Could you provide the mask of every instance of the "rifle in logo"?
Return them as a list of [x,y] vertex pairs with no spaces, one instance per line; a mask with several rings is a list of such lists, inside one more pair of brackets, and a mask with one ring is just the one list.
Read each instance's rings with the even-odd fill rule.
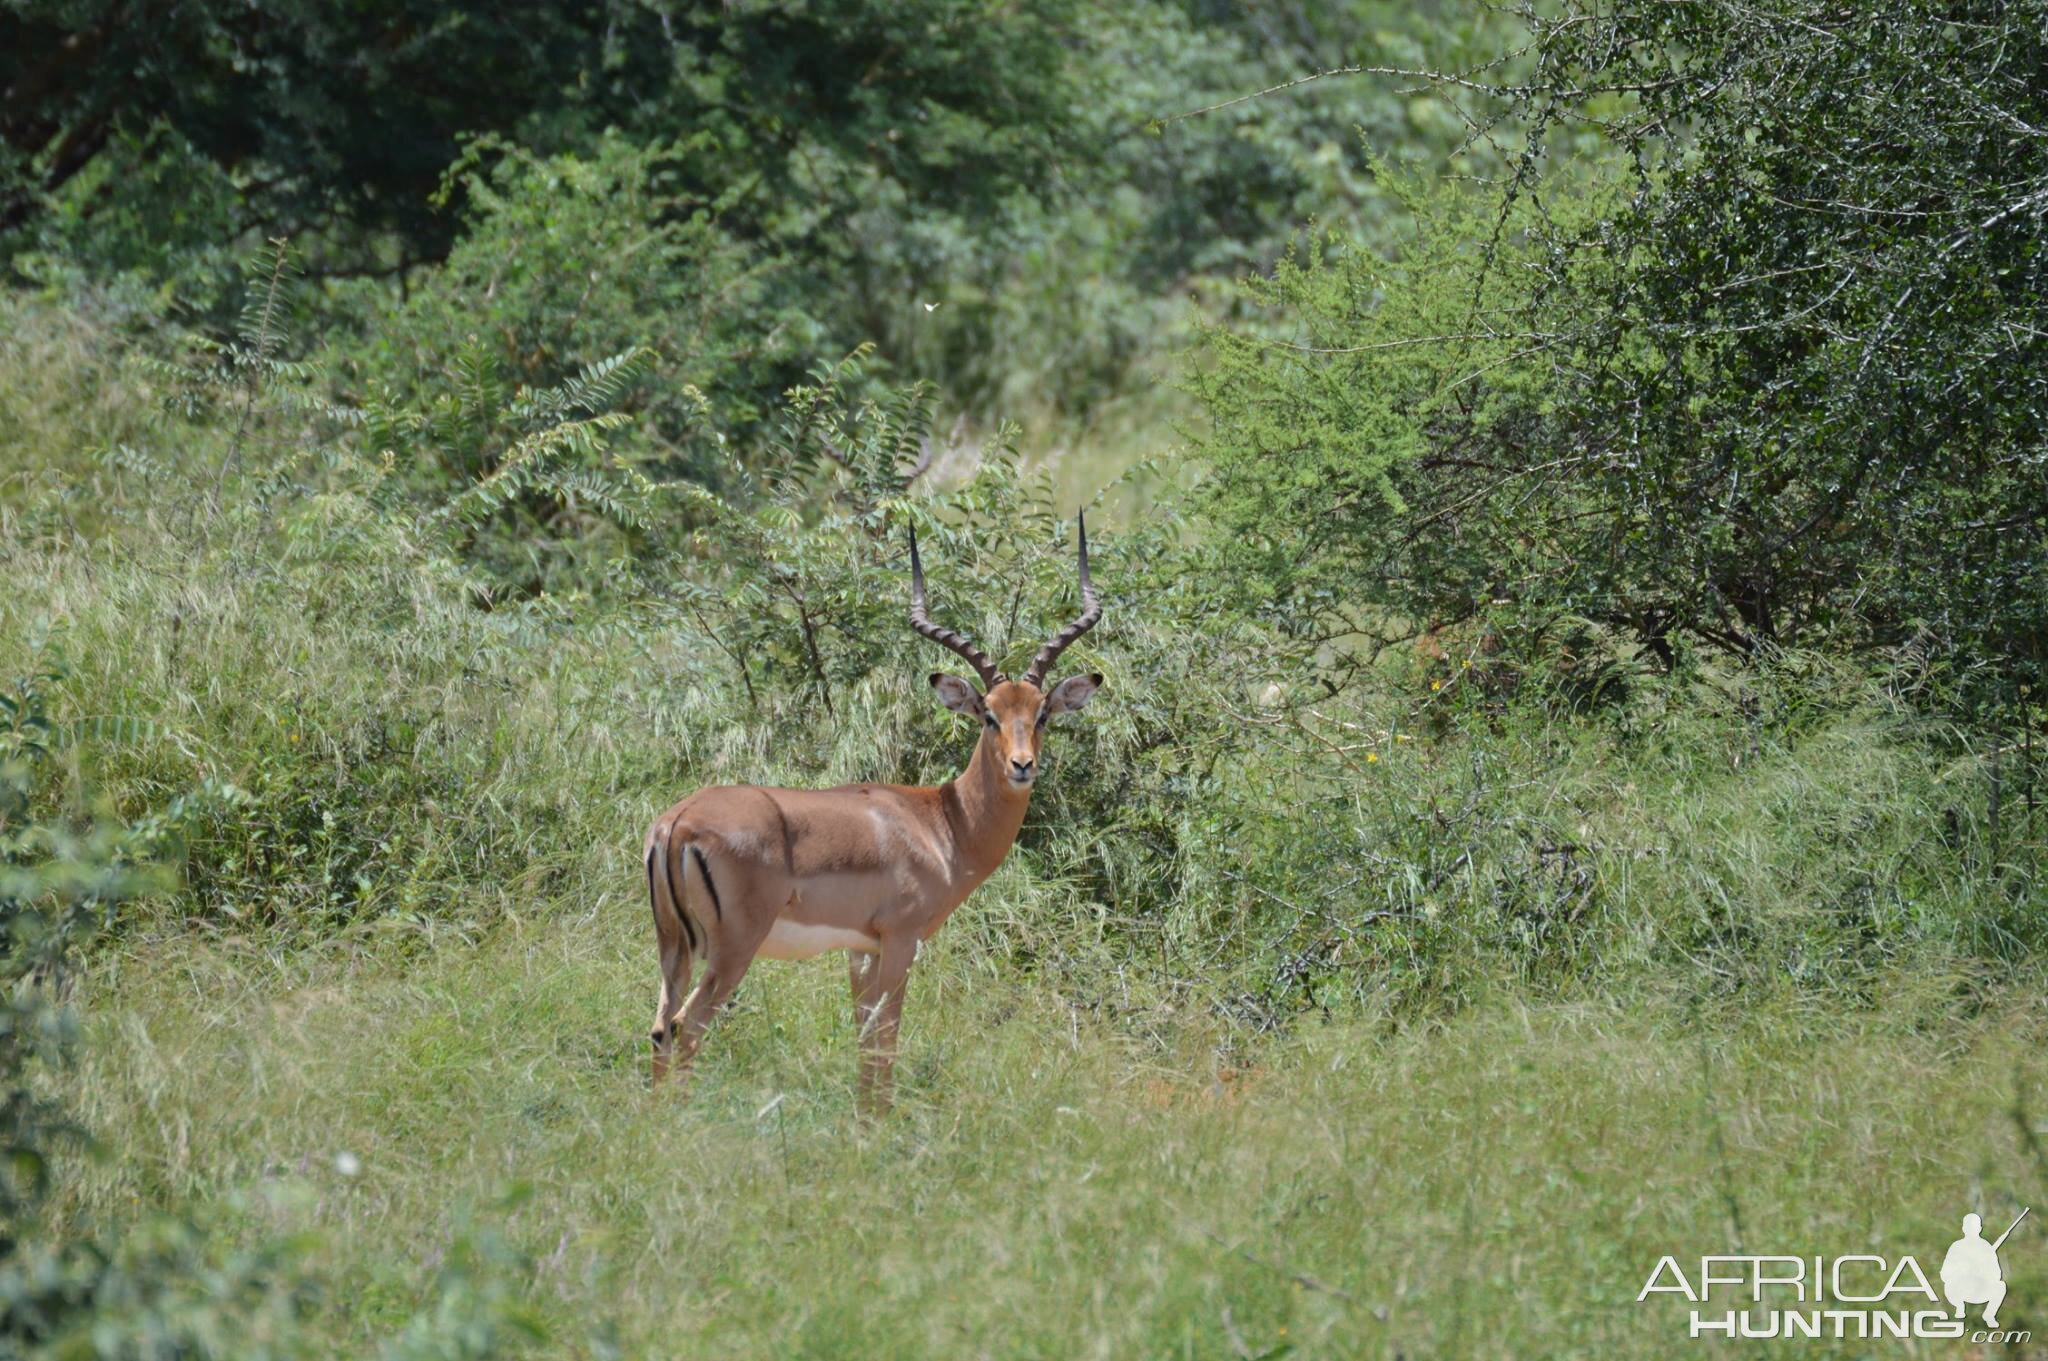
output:
[[1974,1213],[1965,1216],[1962,1226],[1964,1235],[1951,1245],[1944,1259],[1940,1274],[1944,1294],[1958,1319],[1964,1317],[1969,1305],[1984,1305],[1982,1318],[1987,1327],[1997,1328],[1996,1312],[2007,1292],[1997,1251],[2031,1210],[2024,1206],[2021,1215],[1994,1241],[1987,1243],[1981,1236],[1982,1218]]

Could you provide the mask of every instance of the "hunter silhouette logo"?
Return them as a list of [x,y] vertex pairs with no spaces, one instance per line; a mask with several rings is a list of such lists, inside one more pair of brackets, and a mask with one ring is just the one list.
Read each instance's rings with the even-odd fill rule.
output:
[[2021,1213],[1997,1240],[1987,1244],[1981,1234],[1982,1218],[1974,1213],[1966,1215],[1962,1224],[1964,1236],[1953,1243],[1944,1259],[1940,1274],[1943,1292],[1958,1318],[1965,1317],[1968,1305],[1983,1304],[1982,1320],[1988,1328],[1999,1328],[1995,1314],[2006,1293],[1998,1250],[2030,1210],[2024,1207]]
[[[1939,1293],[1914,1256],[1887,1257],[1863,1252],[1836,1257],[1746,1253],[1701,1256],[1694,1275],[1672,1254],[1660,1258],[1637,1296],[1639,1303],[1661,1294],[1681,1295],[1689,1304],[1690,1337],[1879,1339],[1886,1338],[1962,1338],[1974,1343],[2022,1343],[2031,1339],[2028,1331],[2002,1329],[1997,1314],[2008,1293],[1999,1252],[2030,1211],[2024,1208],[1996,1240],[1985,1240],[1981,1215],[1964,1215],[1961,1236],[1949,1246],[1941,1264]],[[1973,1330],[1966,1317],[1973,1308],[1981,1309],[1982,1327]]]

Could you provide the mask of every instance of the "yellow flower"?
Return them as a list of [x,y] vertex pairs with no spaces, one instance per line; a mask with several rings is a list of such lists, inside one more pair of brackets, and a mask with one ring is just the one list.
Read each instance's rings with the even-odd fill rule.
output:
[[1440,691],[1442,687],[1442,680],[1432,680],[1431,687],[1432,692]]
[[1368,763],[1376,763],[1379,758],[1377,753],[1373,752],[1368,752],[1366,759]]

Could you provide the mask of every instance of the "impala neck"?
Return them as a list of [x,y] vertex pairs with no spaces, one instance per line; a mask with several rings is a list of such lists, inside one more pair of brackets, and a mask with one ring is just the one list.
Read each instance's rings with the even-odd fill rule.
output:
[[1001,760],[994,752],[993,745],[985,736],[978,741],[966,770],[950,784],[955,796],[955,836],[965,871],[977,882],[998,868],[1016,839],[1029,804],[1030,786],[1020,789],[1012,785],[1000,768]]

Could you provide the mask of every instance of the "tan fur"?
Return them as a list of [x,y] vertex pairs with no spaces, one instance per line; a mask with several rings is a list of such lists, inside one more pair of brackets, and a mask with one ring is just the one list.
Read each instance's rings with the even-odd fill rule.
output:
[[[820,935],[793,928],[826,928],[869,943],[852,949],[850,971],[861,1050],[861,1093],[864,1104],[885,1104],[905,984],[917,949],[1006,858],[1027,811],[1046,717],[1085,704],[1101,677],[1077,678],[1049,693],[1026,681],[1002,681],[982,697],[958,678],[933,676],[933,684],[956,682],[954,707],[981,725],[973,755],[962,775],[938,787],[856,784],[821,791],[724,785],[696,791],[656,819],[646,839],[645,854],[662,963],[661,990],[653,1029],[655,1081],[689,1068],[711,1021],[760,954],[806,953]],[[689,990],[694,953],[702,955],[703,977]],[[768,940],[779,921],[788,924],[773,947]]]

